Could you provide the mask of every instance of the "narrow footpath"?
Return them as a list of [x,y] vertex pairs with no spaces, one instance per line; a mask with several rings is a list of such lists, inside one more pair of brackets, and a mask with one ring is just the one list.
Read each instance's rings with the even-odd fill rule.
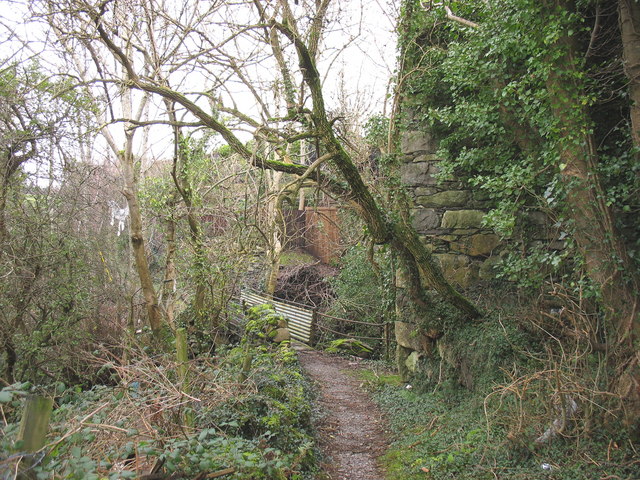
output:
[[326,480],[383,480],[384,476],[378,465],[377,459],[384,453],[386,442],[381,415],[375,404],[370,400],[353,371],[358,369],[358,363],[344,358],[319,352],[303,346],[297,348],[301,365],[306,373],[317,385],[319,393],[320,420],[316,426],[319,434],[319,443],[324,457],[323,470]]

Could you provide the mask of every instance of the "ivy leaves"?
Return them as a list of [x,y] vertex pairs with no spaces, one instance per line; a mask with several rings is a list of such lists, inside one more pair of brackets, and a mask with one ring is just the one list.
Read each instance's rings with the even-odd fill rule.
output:
[[[602,125],[612,124],[611,112],[596,118],[606,120],[597,125],[585,112],[589,109],[598,112],[602,104],[601,98],[618,95],[597,70],[607,67],[594,62],[589,65],[579,52],[593,48],[589,20],[590,2],[582,2],[576,11],[559,2],[541,2],[529,0],[500,0],[496,2],[474,2],[473,8],[463,14],[479,23],[479,28],[469,29],[447,22],[436,11],[408,10],[401,44],[405,49],[408,92],[411,110],[405,121],[413,127],[427,125],[440,139],[440,175],[441,180],[464,179],[474,191],[481,191],[494,202],[494,208],[486,217],[486,223],[504,238],[527,238],[527,212],[537,210],[548,214],[563,232],[570,232],[571,214],[566,195],[572,184],[562,181],[567,165],[560,154],[568,148],[583,152],[585,139],[596,132],[601,138],[600,149],[604,152],[596,174],[603,175],[607,205],[631,212],[630,192],[637,191],[637,177],[628,175],[634,168],[629,164],[628,137],[618,129],[605,131]],[[569,255],[558,256],[549,251],[534,255],[541,263],[558,267]],[[572,88],[553,88],[559,82]],[[557,114],[559,105],[564,110],[562,115]]]

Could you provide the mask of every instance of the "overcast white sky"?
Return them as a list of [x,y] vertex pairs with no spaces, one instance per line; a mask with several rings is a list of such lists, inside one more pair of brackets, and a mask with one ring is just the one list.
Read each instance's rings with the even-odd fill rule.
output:
[[[336,31],[336,37],[327,36],[327,40],[335,45],[345,44],[346,36],[358,31],[361,23],[362,27],[358,39],[345,50],[339,62],[340,68],[344,70],[345,77],[348,81],[349,90],[369,101],[369,113],[382,112],[388,81],[396,66],[396,53],[395,22],[399,1],[389,0],[372,0],[368,1],[358,0],[345,1],[346,14],[352,19],[349,31],[342,33]],[[326,91],[331,92],[331,84],[325,84]]]
[[[328,109],[336,109],[340,103],[345,103],[365,119],[372,114],[382,112],[390,76],[395,69],[396,62],[395,23],[399,0],[334,0],[339,9],[336,18],[338,22],[335,28],[326,34],[323,59],[318,66],[321,71],[331,70],[324,84]],[[42,41],[50,34],[45,29],[29,24],[25,0],[0,0],[3,5],[0,9],[0,37],[1,59],[13,58],[19,60],[29,57],[37,57],[41,63],[51,65],[50,70],[55,70],[56,56],[44,50]],[[156,141],[148,155],[153,158],[163,158],[170,154],[166,141]],[[26,48],[17,39],[25,39],[31,42]],[[14,34],[14,41],[5,41]],[[303,7],[292,5],[295,10]],[[241,135],[247,141],[248,135]],[[167,138],[166,133],[159,138]]]

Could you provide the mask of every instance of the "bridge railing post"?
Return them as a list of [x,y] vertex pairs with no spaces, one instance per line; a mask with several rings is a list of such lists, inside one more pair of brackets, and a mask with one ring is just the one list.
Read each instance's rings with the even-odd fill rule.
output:
[[317,325],[318,319],[318,315],[317,308],[312,309],[312,315],[310,328],[309,343],[311,345],[315,345],[317,338],[316,340],[318,326]]
[[[34,454],[44,446],[53,404],[53,398],[36,395],[30,395],[27,398],[24,406],[17,439],[21,444],[21,449],[29,454]],[[23,459],[26,469],[18,473],[17,478],[21,480],[30,480],[36,478],[36,474],[32,469],[35,463],[32,458],[24,456]]]

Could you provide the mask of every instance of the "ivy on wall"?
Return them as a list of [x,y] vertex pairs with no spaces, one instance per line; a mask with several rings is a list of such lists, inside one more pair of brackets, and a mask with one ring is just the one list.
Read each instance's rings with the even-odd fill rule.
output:
[[[529,287],[540,285],[543,279],[569,271],[579,275],[584,254],[575,241],[576,222],[567,196],[576,186],[566,180],[566,162],[559,152],[569,149],[578,151],[585,138],[593,138],[597,163],[589,174],[603,189],[596,195],[614,214],[615,228],[622,233],[632,265],[636,267],[640,223],[632,213],[638,210],[638,170],[628,123],[629,105],[621,59],[622,50],[616,6],[605,6],[595,1],[580,1],[573,7],[562,2],[543,2],[527,0],[503,0],[492,2],[445,2],[456,16],[472,21],[477,27],[469,26],[447,17],[445,7],[418,0],[409,0],[403,3],[399,32],[402,65],[398,83],[403,99],[400,121],[406,129],[430,129],[439,140],[440,174],[441,179],[463,179],[471,189],[483,192],[495,205],[485,220],[501,237],[510,239],[511,252],[503,262],[502,275]],[[547,215],[548,244],[532,243],[532,212]],[[551,85],[554,79],[569,87],[560,92]],[[567,117],[558,114],[554,107],[561,101]]]

